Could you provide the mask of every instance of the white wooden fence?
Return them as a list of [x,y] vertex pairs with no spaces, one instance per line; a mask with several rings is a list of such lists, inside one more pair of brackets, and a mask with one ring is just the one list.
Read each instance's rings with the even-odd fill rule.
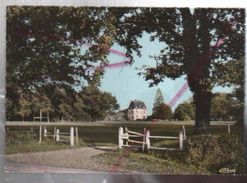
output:
[[[55,127],[54,128],[53,133],[52,131],[48,131],[45,125],[44,127],[44,137],[49,137],[49,136],[51,137],[52,136],[55,141],[58,142],[69,142],[70,145],[73,146],[76,144],[78,144],[78,127],[70,127],[70,131],[69,133],[67,132],[60,132],[60,129],[59,129]],[[40,126],[39,137],[39,143],[41,143],[42,133],[42,126]],[[69,137],[69,140],[65,138],[68,137]]]
[[[125,129],[125,134],[122,127],[120,127],[119,130],[119,148],[126,147],[137,147],[137,148],[141,147],[143,151],[144,150],[146,142],[145,133],[146,133],[145,131],[145,127],[144,130],[144,134],[139,133],[137,132],[131,131],[126,128]],[[130,145],[129,143],[134,144],[138,144],[136,145]],[[131,139],[129,138],[133,138],[136,140]],[[142,140],[138,140],[138,138],[140,139]]]
[[[153,149],[160,150],[183,150],[183,143],[185,139],[186,141],[186,135],[185,128],[183,125],[183,130],[179,132],[178,136],[152,136],[150,135],[150,131],[144,128],[144,134],[128,130],[127,128],[123,129],[123,127],[119,127],[118,144],[119,148],[122,149],[123,147],[127,147],[142,148],[142,152],[143,150],[144,152],[145,146],[147,150]],[[175,140],[179,142],[179,147],[177,148],[157,147],[155,147],[151,146],[151,139],[164,139]],[[137,139],[139,138],[141,140],[136,140],[137,137]],[[135,138],[135,140],[134,140],[130,138]],[[135,144],[137,145],[132,145]]]

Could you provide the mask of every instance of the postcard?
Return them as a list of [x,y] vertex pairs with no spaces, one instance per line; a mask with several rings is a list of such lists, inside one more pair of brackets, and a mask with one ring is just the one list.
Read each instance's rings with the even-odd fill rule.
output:
[[140,7],[82,6],[32,6],[8,5],[6,9],[6,88],[5,158],[6,162],[5,173],[71,173],[165,175],[243,175],[245,166],[244,145],[244,81],[245,53],[245,8]]

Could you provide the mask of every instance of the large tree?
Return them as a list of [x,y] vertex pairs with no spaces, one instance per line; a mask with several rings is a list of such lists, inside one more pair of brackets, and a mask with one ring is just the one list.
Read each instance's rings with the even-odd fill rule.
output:
[[178,105],[174,112],[173,117],[175,119],[182,121],[190,120],[194,120],[195,116],[195,111],[193,103],[190,101],[186,101]]
[[172,111],[170,106],[164,103],[161,104],[155,107],[153,114],[152,113],[153,118],[157,119],[161,119],[170,120],[172,117]]
[[94,69],[102,67],[108,63],[107,57],[108,51],[113,42],[111,37],[114,37],[114,27],[111,23],[111,17],[108,17],[107,8],[73,7],[51,7],[29,6],[9,6],[7,9],[7,50],[6,54],[7,58],[6,87],[7,92],[6,96],[7,100],[7,116],[9,120],[17,119],[20,114],[23,118],[27,116],[32,112],[37,116],[37,110],[42,110],[49,113],[50,108],[47,104],[43,105],[45,101],[43,97],[48,97],[48,101],[51,101],[53,107],[52,118],[59,120],[62,118],[72,119],[72,107],[73,99],[76,95],[75,89],[82,89],[92,83],[99,84],[104,71],[103,69]]
[[[28,6],[9,6],[7,9],[7,50],[6,54],[7,58],[6,69],[7,111],[8,119],[16,118],[17,110],[16,105],[23,97],[30,99],[35,97],[41,99],[44,94],[49,97],[54,96],[52,93],[56,89],[66,89],[66,93],[70,95],[75,94],[74,88],[81,89],[91,83],[99,83],[104,71],[101,69],[95,69],[108,63],[107,57],[108,49],[113,43],[111,38],[114,34],[114,28],[107,20],[111,21],[107,14],[107,8],[73,7],[50,7]],[[69,105],[61,101],[60,107],[60,112],[64,111],[61,117],[70,116]],[[22,108],[22,112],[19,111],[19,115],[26,116],[30,113],[26,108],[25,99],[18,103]],[[57,113],[58,105],[53,113]],[[52,101],[55,98],[48,98]]]
[[[20,87],[24,90],[33,92],[45,85],[52,85],[82,86],[94,80],[104,73],[100,70],[94,71],[93,67],[103,65],[107,63],[107,58],[108,48],[113,44],[111,37],[114,32],[113,28],[107,23],[107,19],[106,8],[72,7],[20,7],[12,6],[7,8],[7,87]],[[84,48],[82,52],[82,45]]]
[[114,112],[119,109],[119,106],[115,97],[110,94],[112,93],[104,92],[100,91],[97,87],[90,85],[83,91],[78,95],[81,97],[84,104],[85,105],[83,109],[86,112],[90,115],[91,120],[95,120],[94,121],[98,120],[102,120],[107,116],[105,115],[110,114]]
[[213,99],[212,98],[211,113],[211,118],[214,120],[225,120],[229,119],[230,115],[230,110],[229,110],[231,105],[233,105],[233,101],[231,100],[230,96],[225,93],[215,93]]
[[127,53],[133,62],[133,53],[135,52],[140,56],[140,49],[142,46],[138,41],[145,31],[151,35],[151,41],[158,39],[164,46],[159,55],[154,58],[156,62],[156,67],[146,69],[143,73],[147,81],[150,81],[150,86],[160,84],[166,77],[174,79],[186,75],[189,87],[192,92],[196,107],[195,116],[195,130],[201,132],[205,132],[210,123],[210,109],[212,97],[212,88],[221,83],[222,75],[222,66],[230,62],[234,62],[244,55],[245,29],[245,13],[244,9],[207,9],[199,8],[195,9],[183,8],[134,8],[116,9],[112,8],[110,11],[116,18],[115,26],[118,26],[117,32],[118,37],[116,39],[120,45],[127,48]]
[[164,103],[164,99],[162,93],[160,89],[157,89],[154,101],[153,107],[152,111],[153,109],[153,113],[154,113],[156,108],[162,104]]

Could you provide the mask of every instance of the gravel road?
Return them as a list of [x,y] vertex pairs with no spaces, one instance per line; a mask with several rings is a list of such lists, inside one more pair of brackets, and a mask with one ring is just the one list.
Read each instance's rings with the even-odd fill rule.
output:
[[[110,171],[111,166],[102,164],[97,160],[96,156],[100,154],[105,153],[105,151],[88,147],[82,147],[84,148],[70,149],[60,150],[43,152],[27,153],[8,155],[6,155],[6,170],[10,172],[18,172],[18,169],[22,173],[33,173],[37,172],[42,173],[42,171],[46,173],[50,171],[50,173],[68,172],[72,173],[73,172],[77,173],[84,172],[89,170],[94,172],[95,171]],[[74,168],[70,170],[65,168]],[[52,166],[49,169],[48,166]],[[45,166],[38,166],[43,165]],[[57,171],[56,169],[57,166]]]

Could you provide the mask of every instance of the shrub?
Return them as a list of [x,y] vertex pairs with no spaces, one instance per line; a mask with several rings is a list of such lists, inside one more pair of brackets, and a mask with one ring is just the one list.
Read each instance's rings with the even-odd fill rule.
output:
[[38,140],[37,139],[37,134],[36,134],[32,132],[27,132],[19,131],[21,132],[15,131],[17,132],[8,132],[6,135],[6,140],[5,138],[6,144],[7,145],[28,144],[34,142],[36,142],[36,144]]
[[235,169],[237,174],[243,173],[244,169],[244,145],[242,141],[239,136],[230,134],[226,134],[222,135],[207,135],[195,136],[189,139],[185,146],[185,161],[190,164],[192,164],[198,167],[206,167],[211,172],[218,173],[219,169],[226,168]]

